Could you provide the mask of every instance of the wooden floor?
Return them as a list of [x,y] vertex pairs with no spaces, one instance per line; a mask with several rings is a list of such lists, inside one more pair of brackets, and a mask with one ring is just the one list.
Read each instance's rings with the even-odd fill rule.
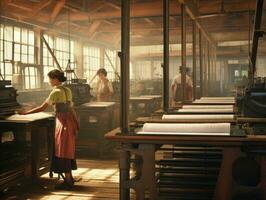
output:
[[46,174],[40,178],[39,182],[35,184],[29,184],[25,187],[26,186],[15,187],[11,189],[4,196],[0,196],[0,199],[5,199],[12,200],[16,199],[39,200],[91,200],[100,200],[98,199],[107,200],[115,200],[119,199],[119,191],[118,187],[119,179],[119,175],[118,164],[117,160],[78,160],[78,165],[79,169],[73,172],[74,175],[78,180],[73,189],[74,190],[69,191],[55,190],[54,187],[57,181],[56,177],[52,178],[49,178],[48,174]]

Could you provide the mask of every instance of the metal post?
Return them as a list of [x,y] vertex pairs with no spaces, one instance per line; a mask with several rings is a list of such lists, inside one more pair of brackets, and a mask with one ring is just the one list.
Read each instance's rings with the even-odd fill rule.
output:
[[202,56],[203,58],[202,49],[202,35],[200,29],[199,32],[199,49],[200,65],[200,97],[204,96],[203,95],[203,83],[204,85],[203,80],[203,63]]
[[130,25],[130,0],[121,0],[121,13],[122,17],[121,24],[121,72],[121,129],[122,133],[127,134],[129,131],[128,121],[129,122],[128,116],[129,112],[129,57],[130,51],[129,53],[130,39],[129,35]]
[[[130,0],[121,0],[121,52],[120,56],[121,62],[121,108],[120,106],[121,111],[121,115],[120,121],[121,131],[124,135],[129,133],[129,121],[128,117],[129,113],[129,76],[129,70],[130,42]],[[129,180],[129,168],[127,165],[128,161],[128,153],[122,151],[122,155],[120,156],[121,162],[120,160],[120,165],[124,163],[124,166],[120,166],[120,200],[130,200],[130,190],[126,187],[125,182]]]
[[197,88],[196,89],[197,84],[196,73],[196,43],[197,45],[196,40],[196,25],[195,21],[191,22],[193,23],[192,26],[193,42],[192,40],[193,44],[192,43],[193,47],[193,100],[197,99],[196,98]]
[[207,45],[207,40],[205,40],[204,43],[204,95],[202,96],[207,96],[207,88],[208,90],[207,85],[207,79],[208,81],[207,77],[208,63]]
[[163,3],[163,32],[164,52],[164,56],[163,61],[164,59],[163,70],[163,90],[164,94],[163,109],[165,113],[167,113],[169,109],[169,0],[164,0]]
[[182,94],[182,102],[184,103],[186,99],[186,18],[185,5],[183,4],[181,4],[181,53],[182,53],[181,57],[182,67],[181,72],[181,76]]
[[210,82],[211,81],[210,78],[210,73],[211,71],[210,66],[211,68],[210,63],[210,45],[208,41],[207,42],[207,60],[208,64],[207,75],[208,79],[207,80],[207,88],[206,86],[207,90],[207,94],[209,97]]
[[120,175],[119,179],[120,189],[120,200],[130,200],[130,191],[126,183],[129,179],[129,172],[130,166],[129,159],[130,157],[129,152],[128,152],[122,149],[126,148],[125,149],[128,147],[126,145],[122,145],[122,148],[120,154],[119,163]]
[[264,0],[257,0],[255,15],[255,20],[254,24],[253,37],[252,46],[251,59],[250,57],[251,64],[249,76],[250,80],[252,80],[253,83],[254,74],[256,70],[256,62],[258,46],[259,38],[262,37],[264,32],[259,29],[261,29],[261,25],[263,10],[263,4]]
[[217,81],[217,71],[216,73],[217,69],[217,49],[215,45],[214,50],[214,80]]

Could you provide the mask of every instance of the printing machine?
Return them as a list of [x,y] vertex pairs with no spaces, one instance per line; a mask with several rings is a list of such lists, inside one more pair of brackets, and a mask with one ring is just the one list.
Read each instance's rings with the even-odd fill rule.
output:
[[15,110],[19,108],[20,107],[17,101],[17,92],[15,88],[11,86],[11,81],[4,80],[0,80],[0,116],[11,115],[9,114],[14,114]]
[[242,112],[243,116],[250,117],[266,117],[266,78],[263,79],[259,78],[260,79],[256,79],[255,82],[254,86],[247,89],[246,88],[245,94],[242,98]]
[[91,100],[92,96],[90,90],[91,92],[91,88],[89,84],[86,84],[86,79],[71,79],[71,82],[66,83],[66,87],[70,88],[71,92],[72,90],[73,97],[73,101],[76,107],[77,106],[78,106],[85,103],[89,102]]

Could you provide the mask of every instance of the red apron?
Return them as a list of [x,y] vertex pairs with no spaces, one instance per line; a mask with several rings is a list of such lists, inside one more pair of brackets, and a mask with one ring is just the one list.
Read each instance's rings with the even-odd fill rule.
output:
[[69,112],[62,113],[58,112],[56,114],[55,138],[55,156],[61,158],[74,159],[75,157],[75,140],[76,136],[79,126],[77,121],[73,113],[69,111]]

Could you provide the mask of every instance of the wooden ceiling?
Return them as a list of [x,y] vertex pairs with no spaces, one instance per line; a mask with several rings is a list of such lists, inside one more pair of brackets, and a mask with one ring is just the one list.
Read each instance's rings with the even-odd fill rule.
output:
[[[45,30],[68,34],[68,30],[73,35],[92,42],[96,42],[117,48],[120,48],[120,23],[121,21],[120,0],[1,0],[1,17],[7,18],[22,22],[35,25]],[[256,0],[183,0],[189,2],[198,13],[197,19],[214,40],[216,44],[225,41],[234,41],[249,40],[252,26]],[[131,0],[131,29],[130,33],[131,39],[131,45],[147,45],[162,44],[163,40],[162,19],[162,0]],[[170,42],[175,43],[180,42],[180,5],[178,0],[170,0]],[[187,39],[191,42],[191,20],[189,19],[187,26]],[[266,22],[262,25],[266,30]]]

